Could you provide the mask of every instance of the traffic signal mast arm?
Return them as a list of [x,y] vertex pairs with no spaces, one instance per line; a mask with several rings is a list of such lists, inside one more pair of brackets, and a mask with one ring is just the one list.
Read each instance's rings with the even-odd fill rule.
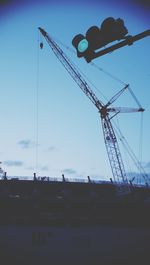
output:
[[119,183],[122,182],[127,185],[127,179],[122,159],[118,144],[113,127],[110,120],[113,117],[109,117],[109,112],[115,112],[114,116],[120,112],[143,111],[143,108],[142,110],[138,109],[126,109],[126,110],[122,108],[108,108],[108,106],[114,102],[123,92],[128,86],[127,84],[120,92],[119,92],[105,105],[98,99],[87,83],[65,54],[53,39],[49,36],[45,30],[39,27],[39,29],[41,33],[44,37],[55,54],[71,76],[86,95],[93,103],[97,108],[101,116],[104,139],[109,159],[111,167],[114,180],[114,181]]
[[118,43],[102,50],[96,52],[94,51],[91,52],[90,57],[88,55],[87,57],[85,56],[86,61],[89,62],[94,59],[109,53],[113,52],[114,50],[118,49],[127,45],[132,45],[134,42],[144,38],[148,36],[150,36],[150,30],[147,30],[143,32],[134,36],[128,36],[125,40]]

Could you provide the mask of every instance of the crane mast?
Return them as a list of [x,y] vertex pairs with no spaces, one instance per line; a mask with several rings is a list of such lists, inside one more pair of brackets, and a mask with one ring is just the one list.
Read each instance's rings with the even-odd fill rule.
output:
[[104,138],[105,143],[108,156],[112,172],[113,178],[115,183],[122,183],[126,185],[127,187],[128,182],[124,166],[116,136],[110,119],[109,114],[111,112],[115,113],[114,116],[120,112],[124,112],[143,111],[143,109],[142,108],[136,109],[129,109],[129,111],[126,107],[126,111],[122,110],[120,109],[122,108],[114,108],[109,107],[110,103],[111,105],[129,85],[127,85],[118,93],[105,105],[97,97],[84,79],[66,55],[54,40],[49,36],[45,30],[39,27],[39,30],[46,40],[56,56],[66,69],[71,76],[73,78],[80,88],[92,102],[97,108],[100,114],[101,119]]
[[102,123],[103,132],[105,144],[107,151],[110,164],[113,175],[114,181],[118,183],[119,183],[121,179],[124,182],[122,183],[127,183],[127,179],[125,171],[124,166],[119,148],[116,136],[114,130],[108,116],[108,114],[105,118],[101,117]]

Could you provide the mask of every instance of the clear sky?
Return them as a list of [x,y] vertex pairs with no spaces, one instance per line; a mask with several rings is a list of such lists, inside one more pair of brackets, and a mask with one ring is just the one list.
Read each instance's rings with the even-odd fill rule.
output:
[[[112,176],[104,144],[100,118],[96,108],[84,94],[72,79],[55,56],[43,38],[44,47],[41,51],[38,46],[38,26],[42,27],[52,36],[73,49],[71,42],[73,37],[78,33],[85,34],[88,28],[94,25],[99,26],[106,17],[123,18],[130,35],[137,34],[150,28],[150,6],[143,5],[138,1],[88,1],[59,1],[6,1],[7,3],[0,6],[0,70],[1,76],[0,81],[1,97],[0,112],[1,122],[0,155],[4,170],[10,175],[31,176],[36,170],[41,175],[57,177],[64,173],[66,177],[81,177],[86,178],[87,175],[101,179],[108,179]],[[146,172],[150,172],[149,142],[150,126],[149,118],[150,112],[150,36],[131,46],[127,46],[112,53],[99,58],[93,61],[96,65],[130,85],[145,111],[143,115],[143,133],[141,133],[142,118],[140,113],[119,114],[117,121],[123,134],[126,138],[137,157],[141,159]],[[92,87],[98,98],[107,103],[102,94],[109,99],[124,86],[101,71],[87,63],[82,59],[77,58],[75,54],[61,46],[64,51],[94,85],[102,92],[100,93]],[[117,106],[137,107],[128,91],[113,105]],[[36,110],[37,82],[39,95],[38,106],[38,169],[36,169],[36,142],[37,114]],[[131,162],[130,167],[126,166],[126,171],[136,172]],[[125,153],[120,145],[122,156]],[[37,76],[37,67],[39,67],[39,75]],[[39,54],[39,65],[38,62],[38,52]]]

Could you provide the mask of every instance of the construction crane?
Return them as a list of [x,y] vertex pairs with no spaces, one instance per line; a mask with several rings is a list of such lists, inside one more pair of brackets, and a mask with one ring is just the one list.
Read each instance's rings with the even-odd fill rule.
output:
[[89,98],[99,111],[102,123],[103,134],[104,136],[104,140],[108,156],[112,172],[114,182],[117,184],[123,184],[124,187],[128,187],[128,181],[119,147],[117,139],[111,122],[111,119],[119,113],[134,112],[143,112],[144,110],[140,105],[139,108],[132,108],[110,107],[111,104],[115,102],[124,91],[129,88],[129,85],[126,85],[105,104],[100,100],[97,97],[88,84],[81,75],[66,55],[58,45],[48,34],[43,28],[39,27],[40,32],[44,37],[56,56],[66,69],[71,76],[75,81],[83,92]]

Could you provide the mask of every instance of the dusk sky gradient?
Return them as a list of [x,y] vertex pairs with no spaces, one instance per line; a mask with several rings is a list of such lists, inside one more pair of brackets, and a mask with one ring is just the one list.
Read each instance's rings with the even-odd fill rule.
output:
[[[123,18],[130,35],[135,35],[150,28],[150,6],[147,1],[91,1],[50,1],[0,1],[0,31],[1,35],[0,48],[0,74],[1,102],[0,106],[1,120],[0,157],[4,169],[9,175],[30,176],[37,170],[38,174],[57,177],[64,173],[66,177],[81,177],[85,178],[89,175],[93,178],[108,179],[112,176],[104,143],[99,114],[96,108],[83,93],[60,63],[38,31],[38,26],[42,27],[52,36],[68,46],[75,51],[71,43],[73,37],[77,34],[85,34],[88,28],[94,25],[99,26],[106,17]],[[116,122],[138,158],[142,159],[142,163],[147,173],[150,173],[150,159],[149,155],[150,145],[149,139],[150,127],[150,36],[130,46],[126,46],[112,53],[96,59],[93,62],[102,69],[121,80],[126,84],[129,84],[145,111],[143,115],[143,132],[141,137],[141,113],[118,114]],[[108,75],[87,63],[84,59],[80,59],[74,54],[59,44],[64,51],[94,85],[99,89],[100,93],[92,86],[91,87],[99,99],[106,103],[106,98],[109,99],[123,87],[121,83],[115,80]],[[138,107],[127,91],[113,106]],[[36,166],[36,142],[37,114],[36,110],[37,86],[38,89],[38,170]],[[129,162],[119,142],[127,172],[137,172],[132,163]],[[43,41],[44,46],[42,50],[39,49],[39,41]],[[40,71],[37,77],[38,66]]]

